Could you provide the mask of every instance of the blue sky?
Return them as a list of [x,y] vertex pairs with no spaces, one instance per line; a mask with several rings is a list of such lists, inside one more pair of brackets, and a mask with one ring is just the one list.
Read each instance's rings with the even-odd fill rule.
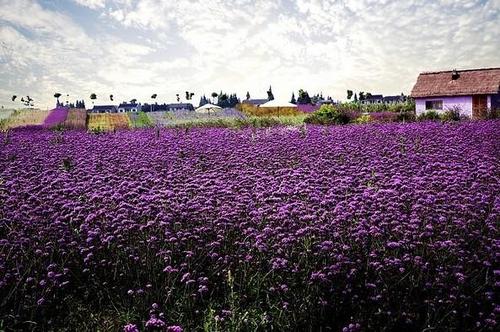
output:
[[89,105],[89,94],[97,93],[97,104],[109,103],[108,95],[113,94],[118,101],[136,98],[146,103],[153,92],[158,94],[158,101],[173,102],[177,93],[183,95],[185,90],[194,91],[196,104],[201,95],[217,91],[236,92],[242,99],[248,90],[253,98],[264,97],[270,84],[277,98],[287,99],[300,88],[345,100],[346,89],[385,94],[409,93],[420,71],[500,66],[500,0],[480,1],[445,0],[437,1],[345,0],[340,1],[298,0],[175,0],[0,0],[0,105],[7,107],[20,106],[9,101],[12,95],[30,95],[41,108],[51,107],[54,102],[52,95],[56,92],[70,95],[70,100],[85,99]]

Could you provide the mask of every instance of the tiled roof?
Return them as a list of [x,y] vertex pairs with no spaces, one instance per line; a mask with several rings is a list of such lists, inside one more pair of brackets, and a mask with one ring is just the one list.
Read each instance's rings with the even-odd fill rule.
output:
[[417,81],[412,90],[411,97],[417,98],[420,97],[445,96],[464,95],[489,94],[495,94],[500,92],[500,68],[485,68],[482,69],[458,70],[456,79],[451,78],[454,71],[424,72],[419,75]]

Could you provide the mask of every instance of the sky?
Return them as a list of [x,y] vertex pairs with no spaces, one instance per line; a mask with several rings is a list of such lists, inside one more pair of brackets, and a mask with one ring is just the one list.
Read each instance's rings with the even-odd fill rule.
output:
[[0,0],[0,105],[7,107],[20,107],[19,102],[11,103],[11,95],[31,96],[39,108],[53,108],[55,101],[53,94],[58,92],[71,101],[84,98],[89,108],[91,92],[97,95],[96,104],[110,104],[109,95],[113,93],[116,102],[133,99],[149,103],[151,94],[156,93],[158,102],[175,102],[176,93],[195,92],[193,101],[196,106],[201,95],[222,91],[236,94],[243,100],[248,90],[252,98],[267,98],[266,91],[271,84],[276,99],[289,100],[292,93],[304,88],[311,94],[320,93],[338,100],[346,100],[346,89],[389,95],[409,93],[419,73],[425,71],[489,67],[500,67],[500,0],[440,0],[436,1],[346,0],[44,0]]

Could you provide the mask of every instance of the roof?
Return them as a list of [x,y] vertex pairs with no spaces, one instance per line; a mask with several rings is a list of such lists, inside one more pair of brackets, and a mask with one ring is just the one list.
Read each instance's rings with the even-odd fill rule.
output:
[[93,109],[99,110],[112,109],[116,108],[116,106],[114,105],[95,105],[94,104]]
[[265,107],[263,108],[270,107],[291,107],[295,108],[298,106],[296,105],[286,101],[279,101],[275,99],[272,100],[267,102],[263,104],[259,105],[259,107]]
[[417,81],[412,90],[411,97],[416,98],[439,96],[449,96],[487,94],[495,94],[500,92],[500,68],[486,68],[480,69],[457,70],[459,77],[453,81],[452,76],[453,71],[424,72],[419,75]]
[[376,100],[383,99],[383,95],[379,94],[381,95],[372,95],[368,97],[365,98],[365,100]]
[[122,108],[136,108],[140,106],[138,104],[128,103],[122,103],[117,107]]
[[255,105],[260,105],[265,103],[269,101],[268,99],[247,99],[249,100],[245,100],[241,103],[245,103]]
[[386,101],[399,101],[403,99],[403,96],[399,95],[395,95],[397,96],[387,96],[383,97],[383,100]]
[[194,110],[194,106],[190,103],[174,103],[170,104],[167,104],[167,109],[176,108],[185,108]]

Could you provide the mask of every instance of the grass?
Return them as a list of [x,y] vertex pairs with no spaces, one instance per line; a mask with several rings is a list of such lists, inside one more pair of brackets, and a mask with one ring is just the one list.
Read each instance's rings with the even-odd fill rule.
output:
[[66,119],[63,124],[64,129],[65,128],[72,129],[86,129],[87,127],[87,113],[85,109],[71,109],[68,111],[68,115]]
[[208,118],[204,119],[188,119],[184,121],[178,119],[176,122],[166,125],[166,127],[175,128],[209,127],[238,128],[249,127],[262,128],[260,127],[283,126],[298,126],[303,125],[306,114],[299,114],[301,115],[277,116],[271,116],[267,117],[261,116],[255,116],[244,118],[220,118],[212,119]]
[[126,114],[110,113],[106,113],[102,114],[88,114],[88,124],[87,129],[94,132],[107,131],[111,131],[119,129],[126,129],[131,127],[131,122],[129,118]]
[[304,114],[299,108],[295,107],[282,107],[278,108],[272,107],[268,108],[266,107],[259,107],[249,104],[243,103],[238,105],[237,109],[248,116],[267,116],[265,117],[274,116],[280,116],[278,117],[287,116],[291,116]]
[[129,117],[131,123],[131,127],[136,128],[143,128],[152,127],[154,123],[148,116],[145,112],[140,112],[136,113],[128,113],[128,117]]
[[38,125],[42,125],[49,112],[49,111],[36,110],[30,109],[25,109],[21,110],[16,110],[11,113],[9,117],[5,119],[0,121],[0,129],[4,130],[13,128],[29,126]]

